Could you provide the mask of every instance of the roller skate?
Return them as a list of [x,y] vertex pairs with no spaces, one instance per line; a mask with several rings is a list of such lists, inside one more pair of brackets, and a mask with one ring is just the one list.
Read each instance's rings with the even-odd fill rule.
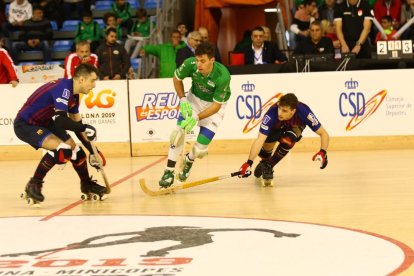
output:
[[254,170],[254,175],[256,178],[260,178],[262,175],[262,166],[264,162],[266,162],[263,158],[259,163]]
[[44,181],[32,177],[27,184],[25,188],[25,190],[21,195],[20,197],[25,200],[26,200],[29,205],[32,205],[36,207],[40,207],[40,203],[44,201],[44,197],[42,193],[41,192]]
[[159,181],[159,184],[160,188],[167,188],[171,186],[174,182],[174,178],[175,172],[174,174],[174,169],[170,168],[166,168],[162,177]]
[[93,180],[91,175],[91,177],[87,180],[83,181],[81,181],[81,198],[83,201],[90,200],[97,201],[106,199],[106,195],[107,191],[106,187],[97,184],[97,180]]
[[181,171],[179,172],[178,177],[179,181],[184,182],[187,180],[190,174],[191,169],[194,161],[191,161],[189,158],[188,153],[184,158],[183,166]]
[[268,162],[264,161],[266,162],[263,162],[261,168],[262,166],[262,186],[265,187],[270,186],[268,187],[273,187],[273,169],[272,165]]

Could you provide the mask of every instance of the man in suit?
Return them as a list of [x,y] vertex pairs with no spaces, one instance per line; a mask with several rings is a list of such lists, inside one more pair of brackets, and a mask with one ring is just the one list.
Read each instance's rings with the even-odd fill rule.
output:
[[245,64],[255,64],[278,63],[283,63],[288,60],[286,56],[281,52],[276,44],[272,42],[268,41],[264,41],[264,31],[262,27],[255,27],[252,31],[251,40],[252,38],[252,43],[244,47],[242,51],[245,55]]
[[194,55],[195,50],[202,41],[202,39],[201,35],[198,31],[194,31],[190,33],[189,33],[187,41],[186,46],[178,50],[176,56],[176,66],[177,68],[181,66],[181,65],[184,61],[185,60],[190,57],[193,57]]

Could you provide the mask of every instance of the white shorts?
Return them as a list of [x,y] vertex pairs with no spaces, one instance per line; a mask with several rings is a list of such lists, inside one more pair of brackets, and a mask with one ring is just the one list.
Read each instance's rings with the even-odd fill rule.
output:
[[[227,102],[223,104],[222,103],[221,107],[218,112],[208,117],[203,119],[198,122],[198,126],[203,127],[204,127],[215,133],[220,124],[224,117],[225,109]],[[191,91],[188,91],[187,95],[187,99],[190,103],[192,107],[193,111],[193,113],[198,114],[202,111],[204,110],[212,104],[212,102],[209,102],[202,100],[194,95]]]

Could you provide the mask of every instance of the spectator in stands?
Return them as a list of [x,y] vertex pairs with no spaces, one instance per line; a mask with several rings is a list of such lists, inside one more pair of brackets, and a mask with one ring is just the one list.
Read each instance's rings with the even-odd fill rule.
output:
[[296,12],[293,19],[292,25],[290,26],[290,30],[294,35],[295,45],[297,45],[300,41],[309,36],[309,30],[310,24],[313,20],[318,19],[318,12],[316,0],[305,0],[303,3],[303,7],[299,8]]
[[[142,47],[144,43],[144,39],[149,37],[151,29],[151,22],[146,10],[143,8],[141,8],[136,11],[137,20],[133,25],[131,30],[125,43],[125,48],[128,54],[130,54],[131,58],[136,58],[139,54]],[[133,47],[135,50],[131,51]]]
[[278,63],[283,63],[288,60],[286,56],[281,52],[276,44],[268,41],[264,41],[264,31],[261,26],[253,28],[251,38],[253,42],[249,45],[245,46],[242,51],[245,56],[245,64],[255,64]]
[[11,84],[13,88],[14,86],[15,88],[18,84],[18,79],[13,61],[11,57],[8,53],[6,49],[3,48],[4,44],[2,34],[0,34],[0,84]]
[[[413,18],[414,14],[414,0],[404,0],[406,1],[402,4],[400,20],[400,25],[402,26],[406,23],[411,19]],[[412,39],[413,41],[414,35],[414,24],[413,24],[401,35],[401,39]]]
[[56,21],[58,28],[61,28],[64,20],[61,6],[60,5],[60,0],[32,0],[33,7],[34,6],[40,6],[42,9],[44,13],[44,18],[49,20],[50,21]]
[[7,20],[5,12],[6,5],[4,1],[0,1],[0,25],[1,27],[3,23],[7,22]]
[[96,54],[92,53],[91,52],[90,47],[90,43],[87,41],[80,41],[76,43],[76,51],[75,53],[71,53],[65,58],[64,65],[64,78],[69,78],[69,79],[73,78],[75,70],[77,66],[83,63],[88,63],[92,65],[97,68],[98,68],[98,58]]
[[193,31],[188,34],[188,36],[186,46],[178,50],[176,56],[176,67],[178,68],[187,58],[195,56],[194,55],[195,49],[201,44],[202,40],[200,33],[197,31]]
[[376,0],[376,1],[373,7],[375,17],[379,23],[385,15],[386,16],[390,16],[392,19],[392,27],[397,30],[400,26],[401,10],[402,5],[401,0]]
[[251,45],[252,43],[251,37],[252,33],[252,31],[250,30],[245,30],[243,36],[242,40],[238,42],[237,43],[233,51],[236,52],[241,52],[247,45]]
[[[102,31],[99,25],[96,21],[93,20],[92,12],[89,10],[85,10],[83,16],[82,15],[82,20],[78,25],[75,36],[74,41],[76,43],[80,41],[87,41],[90,43],[91,51],[95,52],[100,43]],[[72,47],[72,51],[74,51],[74,44]]]
[[130,29],[131,30],[133,24],[132,17],[132,9],[130,3],[125,0],[115,0],[115,1],[112,5],[112,10],[115,14],[117,18],[117,22],[121,27],[125,27],[129,33]]
[[383,16],[381,20],[381,25],[387,37],[386,39],[382,37],[382,33],[380,32],[377,33],[375,40],[375,46],[379,40],[380,41],[394,40],[393,35],[397,32],[393,27],[393,18],[390,16],[386,16],[388,15],[384,16]]
[[130,59],[124,47],[116,42],[117,37],[115,28],[110,28],[106,30],[106,35],[105,42],[101,43],[97,50],[97,54],[99,61],[99,69],[104,80],[113,80],[126,79],[127,75],[131,66]]
[[318,12],[320,21],[325,20],[326,20],[330,23],[333,24],[334,20],[334,16],[335,0],[325,0],[324,2],[319,8]]
[[[63,0],[62,4],[62,8],[64,13],[64,19],[67,20],[77,19],[81,19],[83,14],[84,14],[85,8],[85,4],[84,0]],[[76,11],[76,16],[72,16],[74,11]]]
[[[321,19],[322,35],[328,37],[332,41],[334,48],[334,49],[340,49],[341,46],[340,47],[340,43],[336,34],[336,30],[334,24],[329,22],[327,19],[323,19],[322,21]],[[339,50],[339,54],[340,52],[340,50]]]
[[122,42],[123,36],[123,31],[121,27],[118,23],[115,13],[111,12],[109,12],[104,14],[103,20],[105,24],[105,29],[102,30],[102,37],[105,37],[105,31],[109,28],[111,27],[116,29],[117,33],[117,42],[120,43]]
[[11,49],[10,32],[18,31],[22,31],[22,27],[25,21],[31,18],[33,12],[31,3],[28,2],[28,0],[13,0],[10,4],[8,16],[8,20],[2,24],[2,33],[4,37],[4,42],[7,48]]
[[328,38],[323,36],[322,31],[322,27],[320,21],[313,21],[310,26],[310,36],[300,42],[294,50],[294,54],[301,55],[325,54],[332,54],[332,59],[334,56],[334,49],[333,45],[332,40]]
[[39,7],[34,7],[32,17],[31,19],[25,21],[22,27],[24,32],[19,37],[22,42],[15,42],[12,50],[15,61],[18,60],[19,54],[23,51],[28,51],[35,50],[43,52],[43,59],[45,63],[51,60],[51,51],[48,40],[51,40],[53,37],[53,33],[50,22],[49,20],[43,18],[43,10]]
[[[202,42],[212,42],[209,39],[209,32],[207,28],[203,27],[199,27],[198,32],[199,32],[201,36]],[[221,58],[220,53],[218,49],[217,45],[213,45],[215,46],[215,61],[222,63],[221,62]]]
[[183,22],[179,22],[176,29],[181,33],[181,40],[185,43],[187,43],[187,36],[188,30],[185,23]]
[[160,64],[160,71],[159,78],[171,78],[174,76],[174,72],[176,68],[175,62],[176,58],[176,54],[178,49],[185,47],[185,43],[181,41],[181,34],[177,29],[171,33],[171,38],[169,43],[153,45],[145,45],[141,51],[141,56],[148,54],[153,55],[159,58]]
[[369,2],[358,0],[347,0],[335,6],[334,21],[337,35],[341,45],[341,53],[347,53],[351,52],[357,55],[357,58],[370,58],[371,54],[371,48],[367,39],[370,32],[373,17],[371,8],[368,3]]
[[271,41],[271,32],[269,27],[265,26],[261,26],[264,31],[264,41]]

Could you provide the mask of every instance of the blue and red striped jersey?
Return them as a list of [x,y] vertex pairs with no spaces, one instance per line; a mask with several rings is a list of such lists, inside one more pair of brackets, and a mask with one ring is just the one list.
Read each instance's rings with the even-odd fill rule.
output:
[[19,111],[15,120],[21,119],[32,125],[47,126],[53,119],[56,111],[59,110],[74,114],[79,113],[79,95],[73,95],[73,79],[59,79],[58,80],[47,83],[38,88],[27,100],[23,106]]

